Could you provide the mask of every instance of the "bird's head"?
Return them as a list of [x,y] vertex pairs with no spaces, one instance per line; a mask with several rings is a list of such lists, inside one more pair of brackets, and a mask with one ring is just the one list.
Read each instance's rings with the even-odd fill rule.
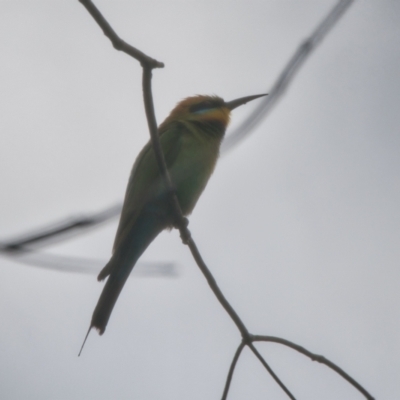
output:
[[233,109],[250,101],[260,97],[265,96],[265,94],[257,95],[244,97],[228,102],[217,96],[211,96],[199,95],[187,98],[179,102],[159,128],[161,133],[171,122],[194,122],[206,124],[208,127],[212,126],[224,132],[230,120],[230,114]]

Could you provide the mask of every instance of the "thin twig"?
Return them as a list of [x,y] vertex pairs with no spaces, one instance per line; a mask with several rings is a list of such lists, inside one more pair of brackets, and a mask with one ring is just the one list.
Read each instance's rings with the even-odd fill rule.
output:
[[266,369],[276,382],[281,388],[288,396],[291,400],[296,400],[292,393],[288,389],[274,372],[255,347],[252,343],[247,343],[247,345],[253,352]]
[[100,12],[97,7],[93,4],[91,0],[78,0],[87,10],[103,31],[104,34],[109,38],[113,45],[115,49],[124,52],[139,61],[142,65],[146,65],[152,68],[164,68],[164,63],[158,61],[150,57],[141,51],[130,45],[120,38],[112,28]]
[[222,397],[222,400],[226,400],[228,395],[229,390],[233,375],[237,362],[245,345],[246,345],[244,341],[242,341],[238,347],[233,358],[227,377]]
[[120,215],[122,204],[117,204],[100,212],[84,216],[75,217],[71,217],[63,221],[38,229],[31,233],[25,234],[15,238],[10,239],[6,241],[0,242],[0,252],[9,253],[14,255],[20,252],[22,253],[26,251],[26,246],[34,246],[36,247],[55,243],[82,233],[98,225],[106,222]]
[[358,390],[369,400],[374,400],[374,397],[364,388],[341,368],[323,356],[313,353],[301,346],[282,338],[270,336],[253,335],[253,341],[261,341],[278,343],[291,348],[310,358],[312,361],[316,361],[325,365],[330,368],[336,372],[344,379],[352,385]]
[[[55,254],[43,252],[24,247],[24,251],[14,252],[8,252],[4,253],[5,257],[11,261],[44,269],[69,273],[73,273],[97,275],[100,268],[104,267],[107,261],[98,259],[75,257],[71,260],[71,257]],[[158,276],[169,277],[175,277],[179,276],[179,269],[176,263],[172,262],[151,262],[139,261],[135,266],[135,272],[129,276],[137,278],[141,276],[154,277]]]
[[195,260],[201,271],[205,277],[211,289],[218,300],[223,307],[234,322],[239,330],[241,334],[243,339],[247,341],[251,340],[251,336],[248,331],[246,327],[236,312],[227,300],[218,286],[215,279],[206,265],[201,256],[193,239],[189,239],[188,245],[193,256]]
[[284,93],[297,72],[311,53],[350,6],[354,0],[339,0],[338,2],[329,13],[322,21],[314,31],[309,38],[304,41],[297,50],[281,73],[271,89],[267,91],[270,94],[261,101],[256,109],[233,131],[226,137],[222,145],[222,152],[225,153],[230,150],[251,133],[255,128],[266,116]]
[[152,68],[147,66],[143,66],[143,75],[142,82],[143,94],[145,110],[153,148],[160,172],[166,188],[170,195],[170,199],[175,217],[175,223],[184,229],[187,225],[187,220],[183,217],[180,205],[174,189],[174,186],[167,169],[167,165],[164,156],[159,139],[158,129],[154,109],[151,84],[152,74]]

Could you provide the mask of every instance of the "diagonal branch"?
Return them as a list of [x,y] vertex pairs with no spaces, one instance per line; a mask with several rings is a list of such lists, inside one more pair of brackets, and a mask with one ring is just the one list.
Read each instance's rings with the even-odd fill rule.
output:
[[276,382],[281,388],[288,396],[291,400],[296,400],[292,393],[288,389],[274,372],[258,351],[253,344],[254,343],[248,343],[247,345],[252,351],[262,364]]
[[[99,270],[106,264],[106,260],[78,257],[72,257],[38,251],[26,247],[17,252],[8,252],[4,253],[5,257],[14,262],[27,265],[34,266],[44,269],[62,272],[97,275]],[[135,267],[135,273],[130,276],[131,278],[140,276],[153,277],[159,276],[168,277],[179,277],[179,269],[177,264],[173,262],[149,262],[139,261]]]
[[313,361],[316,361],[327,366],[336,372],[344,379],[352,385],[358,390],[369,400],[374,400],[371,394],[349,375],[345,371],[335,364],[321,355],[318,355],[309,351],[303,347],[296,344],[287,340],[277,337],[271,336],[267,336],[255,335],[253,337],[253,341],[262,341],[269,342],[278,343],[291,348],[308,357]]
[[227,377],[222,397],[222,400],[226,400],[227,398],[230,386],[233,376],[234,371],[238,360],[244,347],[246,345],[244,341],[242,341],[238,347],[233,358]]
[[38,229],[35,231],[0,243],[0,252],[2,252],[15,255],[17,253],[26,251],[26,246],[33,246],[37,247],[47,245],[64,240],[87,231],[120,215],[122,204],[116,204],[99,212],[77,217],[70,217],[63,221]]
[[327,34],[334,25],[352,4],[354,0],[339,0],[338,2],[317,27],[310,37],[305,40],[296,51],[273,85],[272,89],[268,91],[269,95],[264,100],[260,102],[258,106],[231,134],[227,136],[222,146],[222,152],[225,153],[234,147],[252,132],[255,128],[266,116],[285,92],[287,88],[300,68],[311,53]]
[[127,43],[119,37],[97,8],[92,2],[91,0],[78,0],[87,10],[98,24],[103,31],[104,34],[109,38],[113,45],[115,49],[126,53],[134,58],[140,62],[142,66],[145,65],[149,66],[151,68],[164,68],[164,63],[158,61],[150,57],[144,53],[132,46]]
[[218,300],[222,306],[226,311],[236,325],[240,332],[243,338],[246,342],[251,340],[251,336],[248,331],[246,327],[236,312],[225,297],[220,289],[217,284],[215,279],[211,273],[207,266],[203,260],[199,251],[198,250],[196,245],[192,238],[189,239],[188,245],[193,256],[198,266],[205,277],[211,289]]

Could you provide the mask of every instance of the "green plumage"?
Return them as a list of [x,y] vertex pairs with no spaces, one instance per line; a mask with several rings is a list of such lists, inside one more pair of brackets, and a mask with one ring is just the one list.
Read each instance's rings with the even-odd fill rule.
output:
[[[160,134],[160,142],[171,179],[175,186],[182,211],[184,215],[191,213],[215,166],[218,156],[220,144],[224,131],[219,132],[215,137],[210,136],[198,129],[194,130],[191,123],[172,123],[170,127]],[[137,216],[145,205],[154,201],[161,200],[156,207],[160,207],[160,212],[165,212],[168,207],[168,201],[165,201],[165,185],[160,174],[151,143],[149,141],[140,153],[135,163],[129,180],[119,226],[116,236],[114,246],[114,251],[122,244],[123,239],[134,224]],[[170,227],[174,221],[170,220]]]
[[[114,244],[114,252],[112,258],[100,273],[98,279],[101,280],[110,275],[94,312],[91,325],[103,333],[117,298],[134,265],[151,242],[162,230],[172,227],[174,221],[169,199],[159,169],[151,143],[149,141],[138,156],[132,170],[127,189],[119,225]],[[184,216],[190,214],[207,183],[214,169],[218,157],[220,144],[226,129],[221,124],[203,123],[194,123],[186,121],[173,121],[160,132],[160,142],[171,179],[176,189],[177,196]]]
[[[162,230],[173,227],[174,218],[165,184],[161,176],[152,146],[149,141],[139,154],[133,167],[127,188],[111,259],[99,274],[98,280],[108,278],[94,312],[88,334],[92,327],[98,329],[100,334],[104,332],[113,308],[124,285],[135,264],[147,247]],[[260,96],[252,96],[235,100],[228,103],[216,96],[194,96],[186,99],[179,103],[159,128],[160,142],[170,176],[176,192],[184,216],[192,212],[214,169],[219,153],[220,145],[230,118],[230,110]]]

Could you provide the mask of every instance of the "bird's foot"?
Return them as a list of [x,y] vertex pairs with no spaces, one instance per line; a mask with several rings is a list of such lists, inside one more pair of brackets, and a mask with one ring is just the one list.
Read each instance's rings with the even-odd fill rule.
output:
[[185,228],[184,230],[180,230],[180,236],[183,243],[183,244],[188,245],[191,239],[191,234],[189,230],[190,229]]
[[188,228],[187,228],[189,224],[189,220],[185,217],[183,217],[180,219],[175,221],[174,224],[174,228],[179,229],[181,238],[183,243],[187,245],[189,242],[191,238],[191,234]]

